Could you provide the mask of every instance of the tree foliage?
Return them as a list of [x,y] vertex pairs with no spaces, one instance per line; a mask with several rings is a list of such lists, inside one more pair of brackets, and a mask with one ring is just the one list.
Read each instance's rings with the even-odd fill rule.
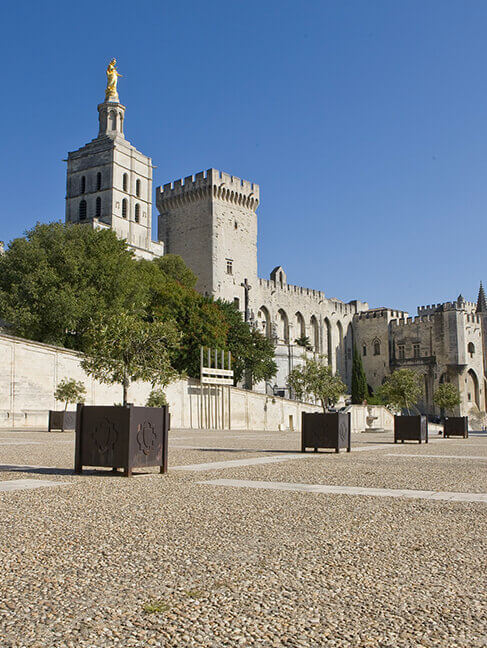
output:
[[86,390],[82,382],[71,379],[64,379],[59,382],[54,394],[55,399],[65,403],[65,411],[66,411],[69,403],[83,403],[86,395]]
[[369,396],[369,389],[367,386],[367,380],[362,362],[362,358],[355,345],[354,344],[353,351],[352,374],[352,403],[355,405],[361,405]]
[[146,403],[146,407],[161,407],[168,404],[166,396],[164,390],[161,388],[155,388],[151,390]]
[[231,352],[235,383],[245,379],[252,384],[271,379],[277,372],[277,365],[274,359],[274,346],[271,340],[244,322],[242,314],[235,304],[219,300],[215,302],[222,313],[228,325],[226,348]]
[[376,391],[376,395],[388,406],[398,410],[406,409],[409,413],[411,407],[416,405],[423,391],[421,386],[422,376],[418,373],[409,369],[398,369],[392,373]]
[[308,336],[303,335],[295,340],[296,345],[303,347],[306,351],[312,351],[313,348],[310,340]]
[[444,383],[439,385],[438,389],[435,392],[433,398],[434,403],[443,410],[452,413],[457,406],[460,405],[461,401],[460,393],[454,385],[450,383]]
[[140,380],[164,386],[179,377],[171,363],[171,355],[178,345],[180,336],[174,321],[148,323],[129,313],[121,312],[116,314],[100,317],[92,320],[85,334],[87,355],[81,362],[83,369],[100,382],[109,384],[118,383],[123,386],[123,405],[127,403],[128,387],[132,381]]
[[0,256],[0,316],[11,325],[12,332],[19,336],[83,351],[83,337],[91,318],[99,314],[118,311],[124,308],[136,311],[141,309],[145,297],[137,280],[136,264],[124,241],[119,240],[112,230],[96,230],[83,225],[63,225],[59,223],[47,224],[38,224],[23,237],[14,239],[5,253]]
[[333,373],[332,367],[326,362],[326,356],[310,357],[306,357],[304,365],[298,367],[292,370],[288,376],[288,385],[295,393],[298,399],[302,400],[312,397],[316,400],[320,401],[321,405],[325,411],[336,403],[342,395],[346,393],[347,388],[339,376]]

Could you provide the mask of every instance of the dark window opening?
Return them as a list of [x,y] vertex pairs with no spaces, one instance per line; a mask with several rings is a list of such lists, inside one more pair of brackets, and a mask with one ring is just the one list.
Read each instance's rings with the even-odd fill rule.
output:
[[122,216],[123,218],[127,218],[127,199],[123,199],[122,202]]
[[86,192],[86,177],[84,176],[81,177],[80,189],[80,193],[83,194]]
[[85,200],[82,200],[79,205],[79,220],[85,220],[87,216],[87,204]]
[[127,192],[128,188],[128,176],[125,172],[125,174],[123,174],[123,191],[126,192]]
[[96,199],[96,206],[95,215],[98,219],[101,215],[101,199],[102,198],[98,197]]
[[140,206],[141,205],[137,204],[135,206],[135,222],[138,223],[139,223],[140,219]]

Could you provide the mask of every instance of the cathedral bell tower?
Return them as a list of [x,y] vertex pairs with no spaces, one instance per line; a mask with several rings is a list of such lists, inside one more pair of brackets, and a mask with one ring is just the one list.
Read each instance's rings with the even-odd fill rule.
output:
[[153,168],[151,159],[141,153],[125,139],[124,132],[125,106],[120,103],[117,88],[119,74],[116,69],[116,59],[111,60],[107,69],[107,85],[104,102],[98,105],[99,123],[98,137],[76,151],[67,154],[66,223],[85,223],[98,228],[112,228],[120,238],[125,238],[137,257],[150,259],[163,255],[164,249],[161,243],[152,241],[152,174]]

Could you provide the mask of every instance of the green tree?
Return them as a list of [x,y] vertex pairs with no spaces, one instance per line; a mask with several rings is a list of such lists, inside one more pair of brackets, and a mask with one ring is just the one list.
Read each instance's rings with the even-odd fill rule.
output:
[[310,340],[308,336],[303,335],[295,340],[296,345],[303,347],[306,351],[312,351],[313,348],[311,344]]
[[452,383],[442,383],[434,393],[433,400],[438,407],[447,412],[453,413],[455,407],[459,406],[461,402],[460,392],[458,390]]
[[355,345],[354,344],[353,353],[352,375],[351,384],[351,388],[352,404],[362,404],[364,400],[369,397],[368,390],[367,381],[363,366],[362,359]]
[[59,383],[54,393],[55,399],[65,403],[65,411],[66,411],[69,403],[83,403],[85,399],[86,390],[82,382],[71,379],[62,379]]
[[323,411],[334,405],[347,390],[346,386],[338,375],[334,375],[332,368],[326,361],[326,356],[310,357],[306,357],[304,365],[298,367],[292,370],[288,376],[288,385],[295,393],[298,399],[303,399],[312,397],[316,400],[320,401]]
[[422,387],[421,385],[422,375],[409,369],[398,369],[391,374],[380,387],[376,390],[376,394],[386,405],[399,410],[406,409],[409,413],[410,407],[416,405],[422,393]]
[[123,308],[134,312],[141,311],[146,298],[142,285],[138,282],[137,264],[124,241],[118,239],[112,230],[96,230],[84,225],[64,225],[60,223],[47,224],[38,224],[22,237],[13,240],[4,255],[0,255],[0,317],[10,324],[14,334],[42,342],[54,344],[83,351],[84,334],[92,317],[107,312],[116,312]]
[[151,390],[146,403],[146,407],[161,407],[168,404],[166,396],[162,388],[155,388]]
[[197,276],[184,262],[180,256],[172,254],[167,254],[162,257],[158,258],[154,262],[161,271],[168,277],[176,281],[186,288],[195,288],[197,281]]
[[223,314],[227,323],[228,329],[225,348],[231,352],[235,384],[246,378],[252,384],[271,379],[277,372],[277,367],[274,357],[274,346],[271,340],[244,322],[242,314],[236,305],[219,299],[216,303]]
[[178,346],[180,335],[174,322],[146,322],[130,313],[120,312],[112,315],[102,316],[92,320],[85,334],[87,356],[81,362],[83,369],[99,381],[107,384],[120,383],[123,387],[123,404],[126,405],[128,388],[132,381],[141,380],[165,386],[178,377],[178,373],[171,364],[171,355]]

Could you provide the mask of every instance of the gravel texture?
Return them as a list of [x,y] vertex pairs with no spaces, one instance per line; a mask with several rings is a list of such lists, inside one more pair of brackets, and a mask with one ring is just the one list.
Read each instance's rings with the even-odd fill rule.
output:
[[[150,646],[218,648],[240,646],[277,647],[475,648],[487,646],[487,505],[480,504],[228,488],[196,483],[217,478],[487,493],[487,436],[472,436],[468,439],[433,439],[428,445],[392,444],[391,434],[354,435],[353,446],[371,449],[349,454],[320,453],[279,463],[226,468],[199,472],[170,470],[166,476],[155,473],[126,479],[101,470],[73,476],[73,434],[3,431],[0,435],[0,464],[41,465],[52,469],[3,470],[0,479],[45,479],[69,483],[65,486],[0,493],[0,648],[79,648]],[[299,449],[298,434],[175,431],[171,432],[170,466],[280,455]],[[429,454],[486,456],[483,460],[422,458]],[[13,439],[40,445],[1,445]]]

